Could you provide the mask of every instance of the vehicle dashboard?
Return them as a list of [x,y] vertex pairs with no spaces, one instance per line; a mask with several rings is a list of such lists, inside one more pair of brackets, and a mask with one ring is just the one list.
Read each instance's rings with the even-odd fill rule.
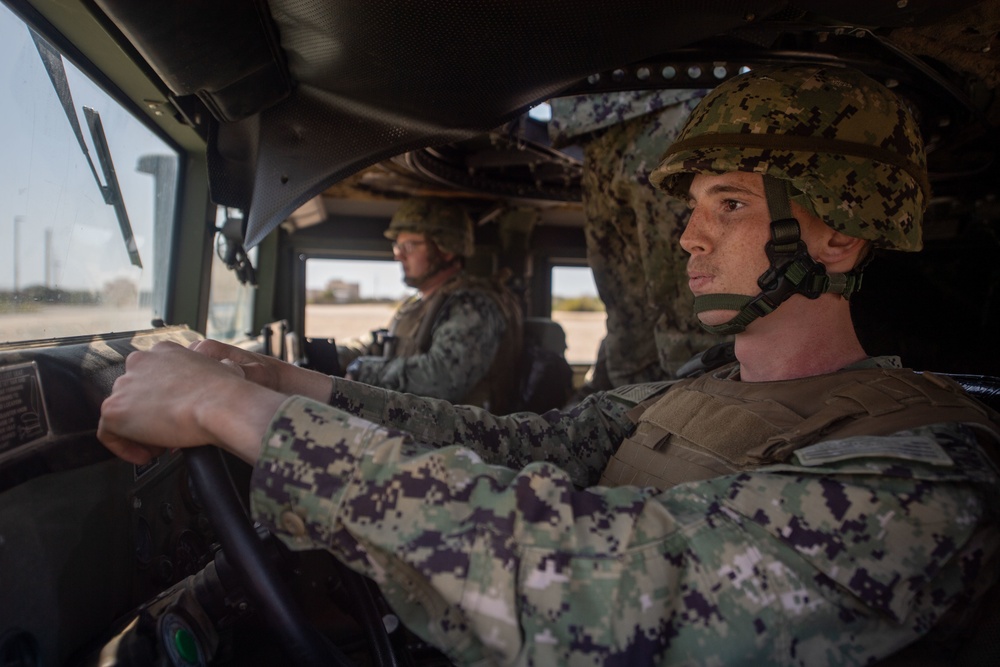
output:
[[125,357],[134,350],[148,349],[162,340],[187,345],[201,337],[186,327],[171,328],[23,346],[0,346],[0,440],[0,570],[4,577],[4,604],[0,605],[0,654],[8,656],[19,643],[34,647],[40,664],[72,663],[74,653],[97,637],[103,637],[127,614],[162,590],[202,568],[211,556],[212,529],[188,482],[179,454],[159,457],[147,466],[133,466],[115,458],[95,439],[101,404],[124,369]]

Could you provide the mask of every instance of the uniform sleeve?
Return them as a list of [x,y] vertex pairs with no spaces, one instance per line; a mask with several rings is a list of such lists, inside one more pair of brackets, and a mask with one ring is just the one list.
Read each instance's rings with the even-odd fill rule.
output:
[[438,447],[457,445],[467,447],[488,463],[520,468],[536,461],[547,461],[561,467],[579,487],[597,484],[610,456],[635,427],[627,415],[628,405],[613,400],[605,393],[595,393],[567,411],[553,410],[541,415],[526,412],[498,417],[478,407],[454,405],[446,401],[395,392],[333,377],[333,389],[329,401],[330,405],[353,415],[389,428],[408,432],[419,442]]
[[566,146],[581,137],[636,118],[654,113],[703,96],[705,91],[692,89],[676,89],[660,91],[628,91],[555,98],[550,101],[552,117],[548,124],[549,137],[555,147]]
[[359,381],[397,391],[440,398],[453,402],[461,401],[489,371],[505,332],[506,323],[500,308],[493,298],[481,290],[460,290],[451,295],[438,314],[432,330],[432,342],[426,353],[388,360],[377,357],[361,357],[353,371],[354,377]]
[[814,473],[804,468],[747,473],[681,486],[666,492],[631,487],[578,489],[558,466],[537,462],[518,470],[489,464],[467,447],[428,448],[404,434],[303,399],[292,398],[276,414],[252,479],[254,514],[294,549],[323,548],[376,581],[397,613],[412,630],[445,651],[456,663],[532,664],[863,664],[895,651],[931,627],[948,607],[962,599],[996,551],[997,534],[980,531],[986,501],[957,473],[920,475],[919,466],[867,462],[841,475],[835,465]]

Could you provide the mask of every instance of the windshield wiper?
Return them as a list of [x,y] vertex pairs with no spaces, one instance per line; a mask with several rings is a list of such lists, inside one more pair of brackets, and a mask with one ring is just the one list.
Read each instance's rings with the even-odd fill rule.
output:
[[143,268],[115,170],[99,113],[90,107],[82,107],[104,176],[104,184],[98,174],[85,141],[75,110],[61,54],[57,51],[41,36],[29,27],[30,34],[83,153],[89,165],[105,203],[113,206],[132,266]]

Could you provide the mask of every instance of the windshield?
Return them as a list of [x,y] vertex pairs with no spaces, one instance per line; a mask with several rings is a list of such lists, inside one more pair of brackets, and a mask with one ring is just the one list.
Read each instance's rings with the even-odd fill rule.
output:
[[[163,314],[170,232],[173,217],[179,155],[64,58],[55,57],[56,75],[51,78],[43,61],[27,26],[0,4],[0,124],[4,138],[0,148],[0,343],[145,329]],[[61,97],[53,83],[64,69],[66,87]],[[75,114],[80,132],[77,136],[63,104]],[[91,162],[81,147],[81,137],[86,144]],[[101,145],[101,135],[106,135],[107,149]],[[121,193],[120,201],[114,190],[116,181]]]

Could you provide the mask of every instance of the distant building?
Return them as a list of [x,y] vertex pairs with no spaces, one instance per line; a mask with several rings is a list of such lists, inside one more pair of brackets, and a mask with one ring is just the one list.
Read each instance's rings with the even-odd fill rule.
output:
[[332,280],[327,283],[326,291],[332,295],[332,299],[334,303],[355,303],[360,301],[360,283],[350,283],[340,280]]
[[311,303],[343,304],[348,303],[356,303],[360,301],[360,284],[347,282],[337,279],[329,281],[323,290],[307,290],[307,301]]

